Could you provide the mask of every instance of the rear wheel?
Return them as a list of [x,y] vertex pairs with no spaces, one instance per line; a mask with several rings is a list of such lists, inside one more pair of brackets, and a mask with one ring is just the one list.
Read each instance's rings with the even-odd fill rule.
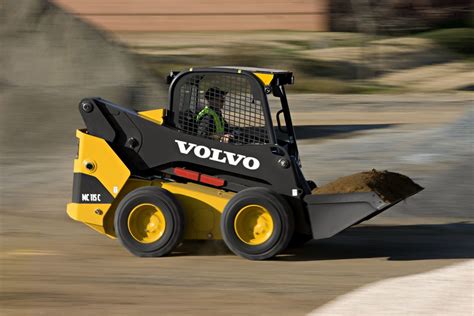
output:
[[178,245],[182,238],[184,229],[184,219],[183,212],[174,196],[169,192],[163,189],[156,187],[144,187],[135,190],[127,194],[118,205],[115,215],[115,228],[117,236],[121,243],[133,254],[142,257],[163,256],[169,253]]
[[293,234],[294,226],[294,222],[293,215],[286,201],[279,195],[268,189],[262,188],[249,188],[238,193],[229,201],[224,210],[221,220],[221,229],[225,243],[236,254],[245,258],[253,260],[262,260],[270,258],[278,254],[286,248]]

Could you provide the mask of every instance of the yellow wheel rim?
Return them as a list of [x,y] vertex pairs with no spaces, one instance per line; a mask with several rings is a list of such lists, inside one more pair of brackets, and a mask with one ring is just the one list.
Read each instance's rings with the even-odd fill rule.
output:
[[274,228],[272,216],[267,209],[259,205],[248,205],[239,210],[234,221],[234,229],[239,239],[245,243],[251,245],[260,245],[267,241],[272,235]]
[[155,242],[161,238],[165,231],[166,227],[166,220],[161,210],[155,205],[145,203],[147,204],[141,204],[132,209],[128,218],[128,228],[130,233],[134,239],[141,243],[145,243],[146,244]]

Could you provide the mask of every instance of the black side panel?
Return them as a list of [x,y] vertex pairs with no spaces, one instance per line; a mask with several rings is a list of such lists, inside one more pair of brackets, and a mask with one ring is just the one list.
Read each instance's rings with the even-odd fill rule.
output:
[[343,230],[362,221],[378,214],[394,205],[398,202],[390,203],[384,202],[375,192],[361,192],[359,193],[343,193],[337,194],[309,195],[305,196],[304,200],[307,204],[308,212],[311,224],[313,239],[322,239],[331,237]]
[[83,99],[79,104],[79,111],[81,114],[90,134],[104,139],[109,142],[113,142],[116,136],[116,132],[107,118],[103,107],[99,107],[93,99]]
[[117,154],[132,172],[135,173],[139,170],[143,170],[148,168],[138,154],[143,142],[141,132],[132,121],[131,116],[137,116],[136,112],[116,105],[106,100],[99,98],[89,98],[82,100],[79,106],[80,112],[87,127],[88,134],[102,138],[108,142]]
[[81,173],[74,173],[73,183],[73,187],[72,202],[85,204],[90,203],[113,203],[113,197],[108,191],[101,183],[98,179],[92,176]]
[[139,152],[142,142],[142,136],[139,130],[132,122],[129,115],[137,115],[136,112],[123,108],[100,98],[95,98],[93,99],[84,99],[80,102],[79,109],[84,121],[87,126],[89,134],[102,138],[111,143],[119,144],[136,152]]
[[[233,180],[248,187],[257,186],[268,187],[281,194],[292,197],[292,190],[298,188],[300,192],[305,192],[295,172],[296,165],[291,163],[291,159],[285,149],[276,145],[267,144],[263,145],[236,145],[215,141],[184,133],[172,128],[156,125],[137,116],[132,118],[133,122],[140,127],[143,137],[143,143],[139,153],[141,158],[149,168],[158,168],[165,165],[169,167],[188,165],[190,169],[200,172],[204,170],[215,170],[212,174],[217,175],[227,180]],[[247,168],[244,163],[245,158],[238,158],[242,156],[258,160],[259,164],[258,168],[254,169]],[[239,163],[234,164],[230,163],[226,156],[225,151]],[[278,162],[282,159],[286,159],[289,163],[284,167]],[[274,153],[276,147],[279,147],[279,154]],[[198,155],[207,153],[212,155]],[[251,163],[251,167],[256,166]]]

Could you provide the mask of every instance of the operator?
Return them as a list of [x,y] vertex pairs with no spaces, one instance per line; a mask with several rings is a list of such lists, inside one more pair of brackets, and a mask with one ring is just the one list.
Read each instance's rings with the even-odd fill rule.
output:
[[222,115],[222,110],[224,106],[227,92],[216,87],[211,87],[205,92],[205,97],[207,104],[196,116],[196,120],[198,124],[197,135],[200,136],[217,140],[227,143],[232,139],[233,135],[228,133],[229,129],[229,125],[224,119]]

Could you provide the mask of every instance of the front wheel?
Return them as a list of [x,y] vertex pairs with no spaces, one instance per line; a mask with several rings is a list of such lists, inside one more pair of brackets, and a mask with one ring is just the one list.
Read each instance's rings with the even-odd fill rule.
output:
[[125,196],[119,204],[115,213],[115,226],[116,234],[121,243],[134,255],[142,257],[157,257],[169,254],[179,243],[183,237],[184,227],[184,217],[183,212],[178,202],[171,193],[163,189],[156,187],[143,187],[132,191]]
[[283,251],[288,245],[293,235],[294,227],[294,220],[292,212],[287,203],[280,195],[266,188],[249,188],[238,193],[229,201],[224,210],[221,220],[221,229],[224,241],[231,251],[238,255],[251,260],[263,260],[271,258]]

